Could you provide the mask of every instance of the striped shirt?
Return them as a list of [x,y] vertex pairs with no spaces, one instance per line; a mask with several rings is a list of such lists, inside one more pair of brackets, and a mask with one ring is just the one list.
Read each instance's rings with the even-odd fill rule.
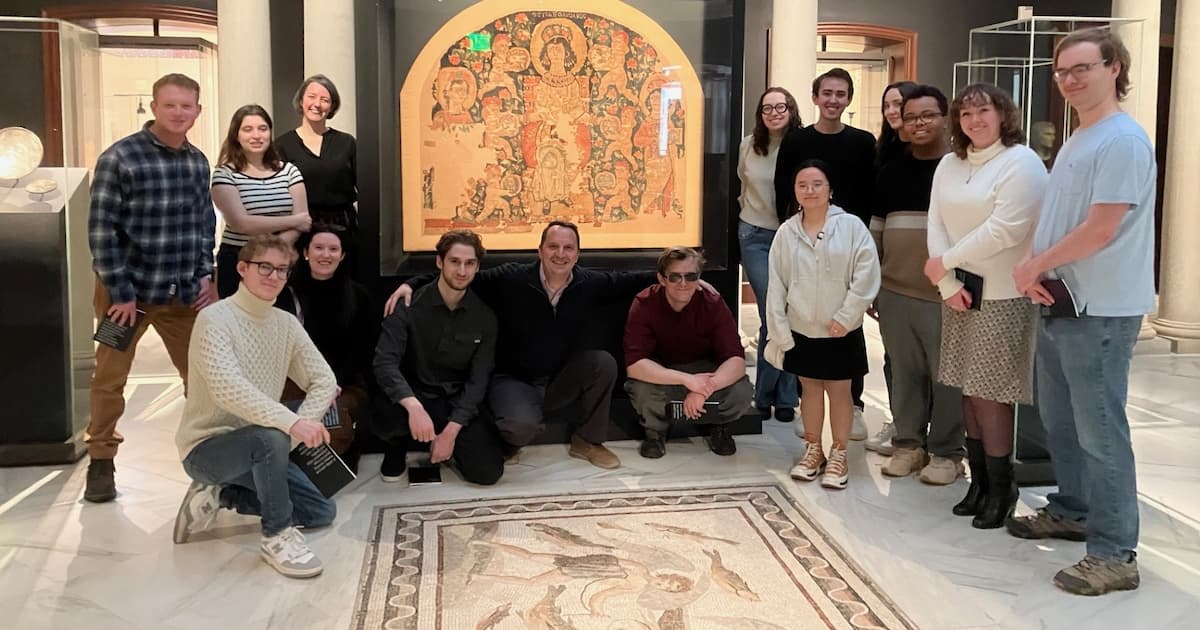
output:
[[[289,191],[292,186],[303,182],[303,178],[298,168],[286,161],[277,172],[269,176],[260,178],[251,176],[233,169],[227,165],[218,166],[214,171],[212,177],[212,186],[229,185],[237,188],[241,202],[247,214],[251,215],[276,217],[290,215],[293,211],[293,202]],[[221,240],[222,244],[240,247],[247,243],[249,235],[234,231],[227,225],[223,232]]]
[[191,304],[198,296],[200,279],[212,275],[216,221],[210,194],[208,160],[200,150],[186,141],[178,150],[163,144],[149,131],[152,120],[139,131],[116,142],[99,156],[94,172],[88,221],[88,235],[94,270],[107,290],[113,303],[137,302],[145,304],[166,304],[177,298],[183,303]]

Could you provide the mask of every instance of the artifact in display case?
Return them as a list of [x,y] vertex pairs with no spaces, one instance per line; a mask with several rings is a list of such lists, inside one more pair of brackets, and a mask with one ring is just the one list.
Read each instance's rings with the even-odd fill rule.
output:
[[7,127],[0,130],[0,267],[8,271],[0,277],[0,304],[22,306],[0,309],[0,356],[21,359],[21,370],[9,370],[0,381],[0,398],[6,401],[0,413],[0,465],[73,462],[82,452],[82,434],[89,417],[89,388],[94,359],[92,303],[93,276],[87,238],[87,217],[90,203],[89,172],[80,138],[99,128],[98,39],[96,33],[62,21],[29,18],[0,18],[0,47],[16,58],[42,59],[41,64],[5,64],[0,67],[0,80],[6,85],[23,85],[23,94],[55,94],[63,106],[53,112],[31,107],[22,99],[2,99],[0,119]]
[[400,118],[403,249],[408,252],[432,250],[441,234],[452,228],[470,228],[485,234],[489,250],[535,249],[542,226],[555,218],[576,222],[591,248],[622,249],[701,244],[703,89],[694,68],[677,42],[655,21],[622,1],[582,4],[563,0],[540,1],[492,0],[472,5],[448,20],[420,51],[400,90]]
[[[1078,121],[1059,93],[1053,77],[1054,47],[1072,31],[1087,28],[1113,29],[1131,51],[1141,50],[1143,20],[1122,18],[1027,16],[1019,19],[971,29],[969,37],[969,60],[955,64],[954,92],[969,84],[980,82],[996,84],[1010,92],[1021,111],[1022,128],[1026,130],[1027,142],[1050,169],[1058,149],[1078,125]],[[1140,107],[1141,94],[1136,85],[1122,106],[1125,111],[1136,117]],[[1141,61],[1135,53],[1130,70],[1136,76],[1140,69]]]

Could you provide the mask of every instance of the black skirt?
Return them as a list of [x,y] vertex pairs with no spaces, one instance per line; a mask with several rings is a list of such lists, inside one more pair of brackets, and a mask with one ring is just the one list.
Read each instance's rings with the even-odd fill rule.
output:
[[865,375],[869,372],[864,332],[860,327],[839,338],[810,338],[793,331],[794,347],[785,354],[783,367],[785,371],[802,377],[820,380],[847,380]]

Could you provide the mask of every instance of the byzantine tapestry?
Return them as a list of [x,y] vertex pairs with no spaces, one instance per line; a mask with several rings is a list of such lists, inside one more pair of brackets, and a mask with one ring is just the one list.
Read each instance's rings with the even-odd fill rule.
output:
[[400,97],[403,250],[432,251],[441,234],[452,228],[469,228],[483,234],[489,250],[535,249],[543,225],[556,218],[577,223],[588,248],[625,249],[701,244],[702,90],[699,79],[682,49],[662,27],[637,9],[617,0],[589,3],[566,0],[541,0],[532,11],[528,0],[484,0],[451,18],[423,48],[402,86]]

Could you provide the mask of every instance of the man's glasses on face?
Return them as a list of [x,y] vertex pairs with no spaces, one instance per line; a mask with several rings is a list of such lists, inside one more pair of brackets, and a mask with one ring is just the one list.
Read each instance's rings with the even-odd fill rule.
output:
[[1109,63],[1106,59],[1094,62],[1077,64],[1068,68],[1055,68],[1052,72],[1054,79],[1059,82],[1065,81],[1068,76],[1072,77],[1077,81],[1082,81],[1094,66],[1101,65],[1106,65]]
[[293,268],[290,266],[283,266],[277,267],[268,262],[262,261],[248,261],[250,265],[255,265],[259,276],[267,278],[274,274],[281,279],[286,280],[292,272]]
[[902,117],[903,124],[910,126],[921,124],[925,125],[930,124],[942,116],[941,112],[923,112],[919,114],[907,114]]
[[784,103],[779,103],[774,105],[768,104],[761,106],[760,111],[761,115],[768,115],[772,113],[782,114],[788,111],[788,106]]
[[684,281],[691,283],[697,282],[700,277],[700,273],[696,272],[679,273],[677,272],[668,272],[666,276],[668,283],[677,284]]

